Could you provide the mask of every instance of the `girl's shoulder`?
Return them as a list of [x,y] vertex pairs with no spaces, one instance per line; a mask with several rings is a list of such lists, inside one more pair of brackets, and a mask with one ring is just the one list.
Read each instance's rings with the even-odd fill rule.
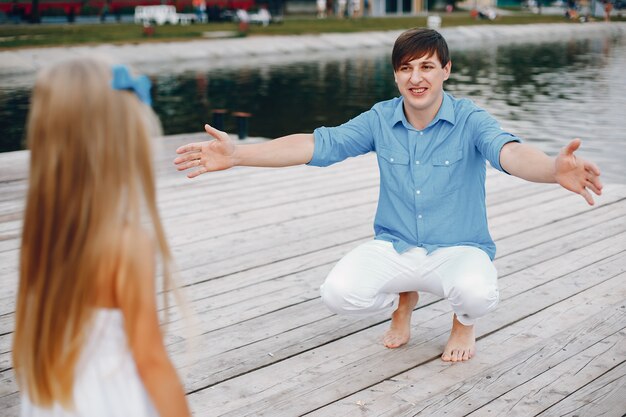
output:
[[118,269],[122,272],[132,273],[134,275],[146,275],[143,272],[154,270],[155,252],[154,240],[148,231],[140,227],[134,226],[127,226],[123,229],[120,248]]
[[137,227],[123,226],[118,237],[103,250],[109,253],[110,262],[106,268],[107,272],[100,275],[97,291],[96,306],[107,308],[118,308],[120,304],[120,294],[135,290],[140,290],[151,282],[153,271],[153,246],[151,237],[146,230]]
[[153,238],[149,231],[139,225],[133,225],[126,223],[111,226],[108,231],[108,236],[100,246],[101,249],[104,254],[118,263],[131,261],[138,256],[141,256],[154,250]]
[[154,244],[154,240],[151,234],[145,229],[139,226],[124,225],[122,229],[122,234],[120,251],[126,253],[124,254],[134,253],[140,257],[140,255],[148,255],[154,252],[155,249]]
[[144,229],[137,227],[124,226],[113,247],[108,248],[111,252],[110,258],[111,262],[109,272],[100,276],[97,292],[96,306],[110,308],[118,308],[122,302],[121,297],[125,294],[135,293],[151,288],[154,274],[154,248],[153,241],[149,233]]

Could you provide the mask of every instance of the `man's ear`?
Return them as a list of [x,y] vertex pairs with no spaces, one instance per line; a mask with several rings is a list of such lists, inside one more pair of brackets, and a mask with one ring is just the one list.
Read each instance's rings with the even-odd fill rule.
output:
[[444,67],[445,74],[444,81],[448,79],[450,75],[451,71],[452,62],[450,60]]

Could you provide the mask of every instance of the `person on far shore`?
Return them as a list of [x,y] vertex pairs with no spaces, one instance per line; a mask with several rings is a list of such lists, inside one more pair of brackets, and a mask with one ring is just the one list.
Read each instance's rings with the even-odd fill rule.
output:
[[410,341],[411,317],[418,300],[418,291],[430,292],[447,300],[453,312],[451,333],[441,357],[445,361],[467,361],[475,355],[474,323],[496,308],[499,300],[497,272],[493,263],[496,248],[488,229],[485,199],[486,161],[498,170],[532,182],[555,183],[582,196],[590,205],[594,204],[591,193],[601,195],[600,171],[595,165],[574,155],[581,143],[579,139],[572,140],[556,157],[551,157],[502,129],[494,118],[468,99],[457,99],[444,91],[443,85],[450,75],[452,65],[447,44],[441,33],[430,29],[416,28],[403,32],[394,43],[391,60],[400,97],[376,104],[369,110],[338,127],[320,127],[313,132],[290,135],[260,144],[235,145],[226,133],[206,125],[205,130],[215,140],[184,145],[177,150],[178,156],[174,161],[179,170],[190,170],[188,177],[238,166],[280,167],[296,165],[327,166],[358,155],[376,151],[380,173],[379,201],[374,224],[375,239],[357,246],[335,265],[320,288],[321,298],[330,310],[338,314],[374,314],[393,310],[390,328],[383,337],[384,346],[396,349]]
[[361,0],[351,0],[352,10],[352,17],[355,18],[361,17]]
[[100,22],[102,23],[106,22],[106,20],[110,10],[110,0],[105,0],[102,7],[100,11],[99,18]]
[[609,0],[605,0],[604,7],[604,11],[605,15],[604,18],[605,22],[610,22],[611,18],[611,13],[613,9],[613,5],[611,1]]
[[317,13],[317,17],[318,19],[322,19],[326,18],[326,0],[316,0]]
[[338,6],[337,17],[340,18],[344,18],[347,11],[347,1],[349,0],[338,0]]

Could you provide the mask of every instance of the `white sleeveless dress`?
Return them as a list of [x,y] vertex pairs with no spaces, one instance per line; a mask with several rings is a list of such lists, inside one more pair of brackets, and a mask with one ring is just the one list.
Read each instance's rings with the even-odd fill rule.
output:
[[21,417],[30,417],[159,417],[140,378],[127,342],[122,312],[118,309],[97,308],[94,314],[92,330],[89,334],[80,360],[77,364],[74,388],[74,410],[67,410],[56,404],[51,408],[44,409],[32,404],[24,392],[21,396]]

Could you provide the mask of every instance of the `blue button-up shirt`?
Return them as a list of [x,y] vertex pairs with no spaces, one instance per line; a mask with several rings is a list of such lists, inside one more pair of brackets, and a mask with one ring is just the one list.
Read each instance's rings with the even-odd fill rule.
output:
[[376,239],[392,242],[397,252],[401,253],[413,247],[422,247],[431,252],[440,247],[467,245],[481,248],[493,259],[495,255],[495,245],[488,231],[485,196],[486,159],[497,169],[503,171],[499,161],[500,150],[506,143],[520,139],[502,130],[494,118],[467,99],[456,99],[445,92],[443,102],[436,116],[425,129],[419,130],[410,125],[405,116],[401,97],[378,103],[369,110],[338,127],[320,127],[314,131],[315,143],[314,155],[308,165],[327,166],[353,156],[376,151],[380,173],[380,195],[374,225]]

